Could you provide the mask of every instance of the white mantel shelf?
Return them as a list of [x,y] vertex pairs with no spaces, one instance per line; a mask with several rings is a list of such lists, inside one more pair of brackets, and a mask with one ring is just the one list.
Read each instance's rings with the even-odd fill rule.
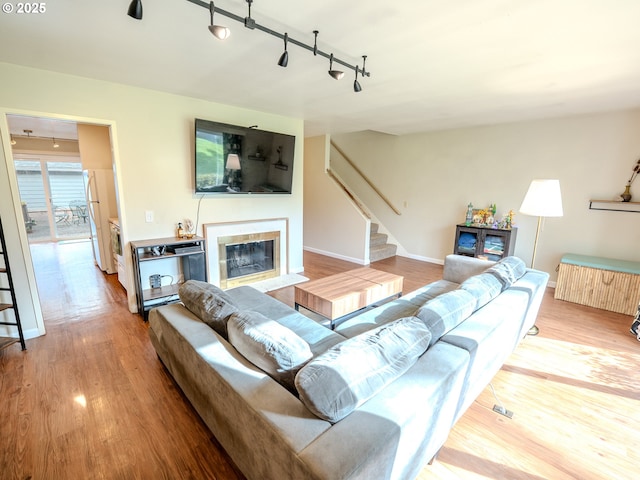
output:
[[609,200],[589,200],[589,209],[594,210],[603,210],[623,212],[640,213],[640,202],[625,202]]

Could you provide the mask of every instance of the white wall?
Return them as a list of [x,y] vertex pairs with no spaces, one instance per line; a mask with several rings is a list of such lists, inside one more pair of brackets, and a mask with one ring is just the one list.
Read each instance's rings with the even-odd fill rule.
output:
[[[289,217],[289,269],[294,272],[302,270],[303,124],[301,120],[111,83],[0,63],[0,75],[3,87],[0,91],[0,129],[3,145],[0,162],[7,165],[8,171],[0,170],[3,184],[15,182],[12,176],[11,155],[5,115],[11,113],[74,119],[83,123],[109,125],[112,133],[120,206],[123,241],[173,236],[176,223],[190,217],[195,222],[199,197],[193,194],[193,123],[195,117],[242,125],[258,125],[261,129],[296,135],[293,193],[289,195],[261,196],[257,195],[205,197],[201,204],[199,233],[204,223],[279,217]],[[6,202],[14,202],[18,197],[13,189],[0,190],[3,220],[11,214],[10,229],[18,233],[17,213],[5,208]],[[154,211],[154,223],[145,223],[146,210]],[[127,265],[130,274],[130,258],[126,254]],[[128,303],[134,304],[131,294]]]
[[368,263],[367,247],[369,223],[367,218],[354,206],[345,193],[326,173],[329,151],[329,139],[325,136],[305,138],[305,161],[304,180],[305,184],[304,199],[304,246],[307,250],[362,264]]
[[[455,225],[464,221],[467,203],[471,202],[480,209],[496,202],[499,216],[512,209],[516,212],[515,224],[519,227],[515,254],[530,263],[537,220],[517,213],[531,180],[535,178],[556,178],[560,180],[563,195],[564,217],[545,219],[538,247],[535,267],[549,272],[555,282],[557,265],[564,252],[640,261],[640,214],[589,210],[589,199],[612,199],[621,193],[640,154],[640,110],[629,111],[418,134],[397,137],[371,132],[334,136],[333,140],[402,211],[402,216],[395,215],[368,191],[357,192],[408,252],[425,259],[442,259],[453,250]],[[633,199],[640,202],[640,180],[632,186]]]

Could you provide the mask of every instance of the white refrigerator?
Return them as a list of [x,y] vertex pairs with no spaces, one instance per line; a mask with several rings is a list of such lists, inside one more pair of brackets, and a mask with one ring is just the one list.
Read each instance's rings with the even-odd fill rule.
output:
[[111,247],[111,237],[109,219],[118,215],[113,171],[105,169],[83,170],[86,197],[91,229],[91,238],[95,262],[100,269],[108,274],[117,273],[117,265],[114,265]]

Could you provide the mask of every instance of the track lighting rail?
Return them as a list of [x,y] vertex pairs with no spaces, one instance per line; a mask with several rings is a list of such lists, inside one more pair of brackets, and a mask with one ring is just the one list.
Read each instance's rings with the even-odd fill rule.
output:
[[[248,4],[249,12],[247,17],[242,17],[233,13],[218,7],[214,6],[214,12],[243,24],[246,28],[259,30],[282,40],[284,40],[284,35],[256,22],[251,16],[251,5],[254,0],[246,0]],[[327,53],[314,46],[295,39],[288,35],[288,43],[293,44],[299,47],[321,56],[329,60],[332,53]],[[352,65],[333,56],[333,62],[357,72],[362,76],[370,77],[370,72],[366,71],[358,66]],[[197,0],[187,0],[188,2],[206,9],[210,9],[210,3]]]
[[[288,43],[295,45],[311,52],[316,56],[318,55],[325,58],[331,62],[337,64],[354,71],[356,75],[356,84],[358,73],[363,77],[370,77],[370,72],[365,69],[366,56],[362,56],[363,60],[363,66],[353,65],[336,57],[331,53],[325,52],[317,48],[317,40],[318,30],[314,31],[315,37],[314,45],[310,45],[304,42],[291,37],[286,33],[280,33],[266,26],[260,24],[251,17],[251,6],[254,0],[246,0],[248,7],[248,17],[243,17],[221,8],[214,5],[210,2],[206,2],[199,0],[187,0],[188,2],[206,9],[226,17],[243,24],[246,28],[258,30],[280,39]],[[142,18],[142,9],[141,0],[133,0],[129,11],[129,15],[139,20]],[[132,15],[132,9],[135,3],[139,10],[138,16]],[[354,89],[359,92],[360,89]],[[337,76],[331,75],[335,78]]]

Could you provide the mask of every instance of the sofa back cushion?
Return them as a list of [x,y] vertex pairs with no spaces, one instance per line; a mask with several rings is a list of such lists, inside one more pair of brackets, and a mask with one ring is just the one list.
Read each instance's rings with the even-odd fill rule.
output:
[[460,284],[469,278],[475,275],[481,274],[494,264],[495,262],[467,256],[454,254],[446,255],[443,270],[443,279],[455,283]]
[[243,311],[232,314],[227,324],[228,335],[229,341],[241,355],[291,391],[295,393],[294,380],[296,373],[306,362],[312,358],[312,353],[308,344],[291,330],[255,311]]
[[486,272],[492,274],[499,280],[502,285],[502,290],[509,288],[513,283],[523,276],[526,272],[526,266],[523,260],[514,256],[508,256],[498,262],[488,269]]
[[298,373],[295,379],[295,385],[301,400],[315,415],[330,422],[338,422],[394,380],[406,372],[428,348],[431,334],[422,321],[414,317],[405,317],[358,335],[331,348],[305,365]]
[[470,292],[461,289],[457,289],[438,296],[424,304],[416,313],[416,317],[422,321],[431,333],[430,345],[434,345],[440,338],[471,315],[475,309],[476,305],[476,299]]
[[178,294],[180,299],[187,309],[192,312],[224,338],[227,339],[227,322],[230,316],[238,310],[232,299],[221,289],[213,285],[206,282],[194,280],[188,280],[179,287]]
[[502,292],[508,288],[516,281],[526,273],[526,266],[522,260],[513,256],[508,256],[494,264],[483,273],[469,278],[460,285],[460,289],[470,292],[477,300],[475,309],[478,309],[485,305],[496,297]]
[[473,310],[477,310],[499,295],[502,291],[502,284],[495,275],[486,272],[479,275],[473,276],[466,280],[460,285],[459,289],[467,292],[472,295],[475,300],[475,305]]

